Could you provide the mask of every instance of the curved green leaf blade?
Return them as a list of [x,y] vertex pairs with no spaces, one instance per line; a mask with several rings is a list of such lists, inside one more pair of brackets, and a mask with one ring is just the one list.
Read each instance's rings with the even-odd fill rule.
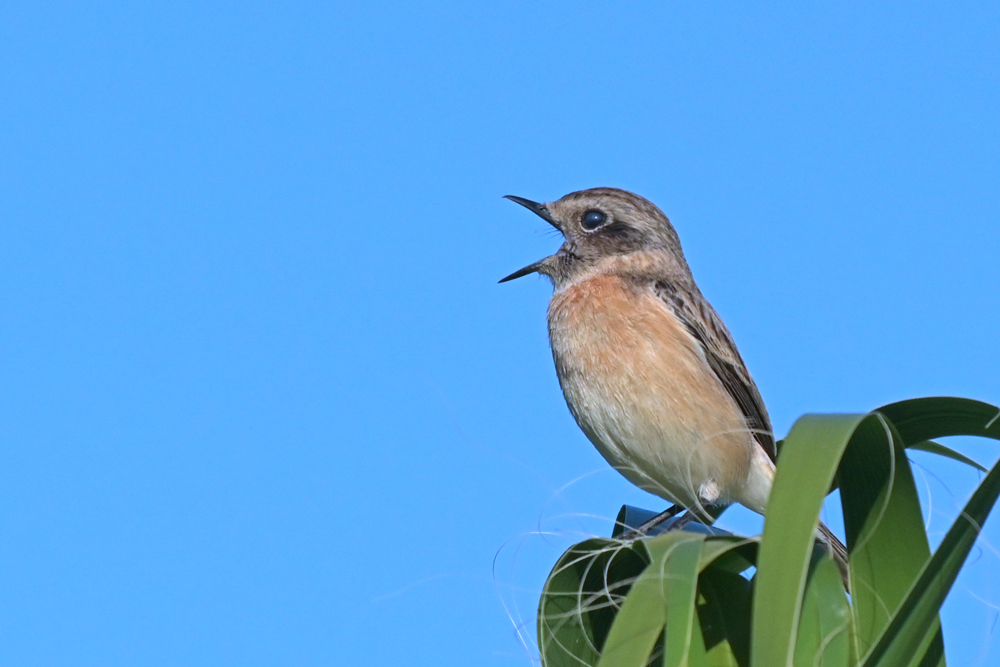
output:
[[[1000,409],[980,402],[953,398],[929,398],[891,404],[870,415],[808,416],[797,422],[783,448],[762,542],[737,538],[676,533],[625,543],[593,539],[567,551],[549,578],[539,609],[539,643],[545,667],[624,664],[630,667],[658,664],[722,667],[856,664],[862,655],[867,667],[943,665],[943,649],[937,612],[975,540],[976,522],[985,518],[1000,495],[1000,473],[992,469],[967,508],[974,525],[960,518],[931,561],[916,493],[904,447],[935,453],[983,469],[972,460],[929,439],[952,435],[978,435],[1000,439]],[[819,509],[834,480],[840,482],[851,555],[852,607],[841,632],[830,629],[845,611],[846,597],[830,559],[809,562]],[[740,575],[758,558],[758,572],[753,584]]]
[[781,667],[792,663],[801,607],[820,509],[833,480],[841,457],[854,431],[863,421],[875,418],[867,415],[807,415],[796,421],[784,443],[769,503],[759,555],[753,615],[752,664],[756,667]]
[[919,579],[865,662],[866,667],[907,664],[913,657],[913,649],[928,632],[937,614],[979,534],[980,529],[1000,496],[1000,464],[996,464],[979,486],[925,568]]
[[704,542],[704,535],[700,540],[693,539],[680,543],[667,558],[663,572],[667,601],[667,624],[664,648],[664,667],[683,667],[689,664],[691,650],[693,627],[696,621],[695,610],[696,606],[699,563]]
[[856,430],[841,460],[838,475],[847,541],[850,552],[849,565],[857,656],[865,655],[881,634],[931,556],[916,487],[901,437],[884,415],[876,413]]
[[690,649],[699,562],[705,534],[677,531],[640,541],[648,554],[650,564],[635,582],[612,626],[598,663],[599,667],[644,667],[647,663],[666,624],[667,628],[664,652],[670,665],[686,664]]
[[663,596],[662,583],[654,576],[640,576],[625,600],[603,648],[599,660],[595,663],[600,667],[645,667],[664,629],[667,616]]
[[692,664],[695,664],[694,655],[696,651],[705,650],[704,662],[710,667],[744,667],[749,664],[753,584],[740,574],[756,563],[759,539],[731,536],[718,536],[707,539],[702,549],[700,565],[698,617],[692,638]]
[[740,575],[713,565],[704,570],[699,579],[699,592],[698,621],[694,630],[701,635],[692,638],[692,654],[701,646],[706,653],[705,660],[709,667],[745,667],[749,665],[753,584]]
[[908,400],[890,404],[876,409],[891,420],[902,436],[905,443],[910,444],[946,436],[963,435],[1000,439],[1000,408],[986,403],[969,399],[950,397],[928,397]]
[[735,574],[739,574],[754,566],[756,562],[759,543],[758,537],[719,536],[708,538],[702,550],[699,570],[704,572],[710,565],[715,569],[721,569]]
[[[980,484],[924,569],[865,661],[866,667],[927,663],[919,651],[930,645],[931,658],[944,652],[938,635],[934,633],[938,612],[978,536],[980,529],[1000,496],[1000,464],[996,464]],[[916,440],[955,435],[975,435],[1000,440],[1000,408],[976,401],[951,398],[931,398],[902,402],[879,409],[883,414],[890,415],[907,439]]]
[[851,655],[850,644],[852,615],[838,567],[822,548],[817,546],[803,604],[794,652],[794,667],[849,667]]
[[637,543],[624,544],[614,540],[591,539],[571,547],[558,561],[544,587],[538,610],[538,640],[542,663],[548,667],[580,667],[584,665],[596,665],[617,610],[632,584],[648,564],[646,549],[637,548]]
[[909,449],[931,453],[963,463],[978,470],[983,473],[987,473],[988,469],[972,459],[946,446],[931,440],[929,440],[906,446]]

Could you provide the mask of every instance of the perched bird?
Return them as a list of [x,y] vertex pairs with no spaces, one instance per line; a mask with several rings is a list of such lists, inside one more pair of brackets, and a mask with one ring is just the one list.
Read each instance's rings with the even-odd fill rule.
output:
[[[565,240],[558,252],[502,278],[501,283],[536,272],[551,279],[554,289],[547,316],[551,348],[560,385],[574,419],[607,461],[636,486],[705,517],[708,509],[739,503],[763,515],[775,472],[776,446],[767,410],[726,326],[700,291],[686,262],[676,230],[657,206],[636,194],[615,188],[596,188],[571,193],[546,205],[515,196],[506,197],[532,211],[561,232]],[[847,550],[823,525],[820,536],[842,561]]]

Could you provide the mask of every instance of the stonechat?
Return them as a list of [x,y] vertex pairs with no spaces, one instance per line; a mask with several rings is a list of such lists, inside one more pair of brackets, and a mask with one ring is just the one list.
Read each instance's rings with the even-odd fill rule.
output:
[[[554,288],[547,315],[551,348],[560,384],[573,418],[606,460],[636,486],[705,517],[707,507],[721,508],[735,502],[764,514],[775,471],[776,447],[769,417],[761,396],[725,324],[700,291],[685,258],[675,229],[659,208],[641,196],[620,189],[596,188],[571,193],[554,202],[543,204],[513,196],[506,197],[532,211],[561,232],[565,240],[558,252],[502,278],[503,283],[535,272],[549,277]],[[842,545],[823,525],[822,538],[841,559],[847,554]]]

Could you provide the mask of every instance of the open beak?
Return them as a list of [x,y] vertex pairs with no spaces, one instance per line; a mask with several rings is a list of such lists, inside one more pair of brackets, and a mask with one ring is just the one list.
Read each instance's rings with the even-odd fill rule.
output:
[[505,198],[523,206],[537,215],[561,232],[561,228],[557,222],[553,219],[545,205],[520,197],[510,195],[506,195]]
[[498,281],[499,283],[503,283],[512,280],[537,272],[541,268],[548,258],[546,258],[525,267],[509,275]]
[[[511,195],[503,197],[523,206],[537,215],[561,232],[563,232],[558,224],[551,216],[545,205],[524,198]],[[503,283],[509,281],[537,272],[543,267],[549,258],[546,258],[525,267],[501,279],[498,283]]]

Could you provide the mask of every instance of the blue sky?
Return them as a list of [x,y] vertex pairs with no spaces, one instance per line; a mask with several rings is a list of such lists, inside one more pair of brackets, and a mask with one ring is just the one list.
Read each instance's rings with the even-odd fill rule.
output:
[[[32,3],[9,3],[0,12],[0,379],[0,663],[15,665],[531,664],[535,606],[542,581],[562,549],[585,534],[603,534],[621,503],[661,507],[611,471],[572,422],[556,383],[543,324],[549,286],[536,277],[498,286],[497,279],[555,250],[559,243],[544,223],[500,196],[513,194],[544,201],[593,185],[624,187],[654,200],[673,220],[702,289],[729,324],[782,435],[802,412],[861,411],[913,396],[955,394],[1000,403],[997,362],[1000,178],[1000,11],[994,3],[771,3],[765,8],[725,3],[314,3]],[[946,642],[953,665],[1000,662],[998,531],[994,520],[945,611]],[[919,456],[933,532],[943,530],[977,479],[960,466]],[[990,464],[997,458],[993,445],[963,441],[958,447]],[[723,523],[738,531],[760,526],[748,513],[731,512]]]

